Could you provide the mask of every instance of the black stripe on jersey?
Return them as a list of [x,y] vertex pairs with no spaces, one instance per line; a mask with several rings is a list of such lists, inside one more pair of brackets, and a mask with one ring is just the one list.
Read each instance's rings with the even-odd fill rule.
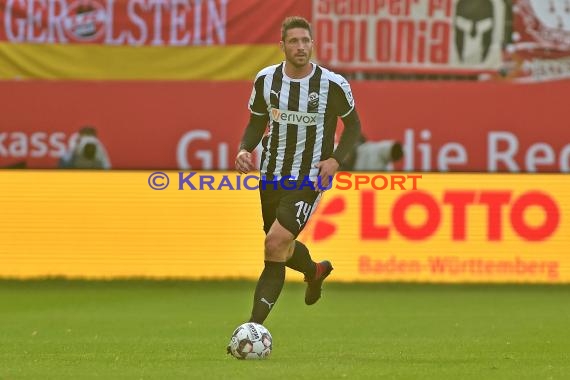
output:
[[264,83],[266,75],[261,75],[256,81],[254,85],[255,89],[255,95],[253,103],[251,106],[251,110],[257,113],[267,113],[267,106],[264,99],[263,93],[264,87]]
[[[281,172],[281,176],[290,176],[292,168],[294,156],[296,151],[298,128],[297,124],[287,124],[287,128],[286,141],[283,166]],[[300,82],[291,82],[289,87],[288,104],[288,110],[293,111],[299,111],[300,95]]]
[[337,106],[337,102],[338,90],[342,91],[338,85],[334,82],[329,80],[329,95],[327,101],[325,115],[325,126],[331,126],[328,128],[324,127],[324,132],[321,151],[320,161],[330,158],[334,150],[334,138],[337,126],[337,114],[333,111]]
[[[276,158],[279,139],[279,131],[280,127],[278,122],[272,121],[272,129],[270,145],[267,149],[269,153],[269,161],[267,167],[266,174],[269,181],[273,180],[276,166]],[[283,71],[283,64],[280,64],[275,70],[272,80],[270,95],[270,103],[273,108],[279,109],[279,96],[274,94],[280,94],[282,85]],[[266,157],[263,157],[263,163]]]
[[[305,147],[302,155],[302,159],[300,169],[300,177],[308,176],[310,172],[312,161],[313,152],[316,139],[316,126],[310,126],[306,128],[306,136]],[[309,83],[309,94],[315,92],[320,95],[320,85],[322,72],[321,68],[317,65],[314,75],[310,78]],[[318,113],[318,106],[317,111]]]

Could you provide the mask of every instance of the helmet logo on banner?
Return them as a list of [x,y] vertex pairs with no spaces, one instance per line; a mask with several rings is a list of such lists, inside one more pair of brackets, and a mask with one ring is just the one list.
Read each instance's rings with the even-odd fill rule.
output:
[[455,43],[459,58],[463,63],[470,64],[481,64],[486,60],[490,50],[495,24],[495,14],[493,4],[491,0],[483,0],[479,1],[467,0],[459,0],[456,7],[455,24],[454,22],[455,34]]

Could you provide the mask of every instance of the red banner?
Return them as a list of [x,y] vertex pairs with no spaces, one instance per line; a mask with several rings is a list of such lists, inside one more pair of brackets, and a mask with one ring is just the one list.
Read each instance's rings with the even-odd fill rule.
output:
[[109,45],[198,46],[277,43],[281,22],[291,11],[309,18],[310,4],[296,0],[279,1],[278,7],[270,1],[247,0],[234,1],[222,0],[65,0],[58,1],[5,0],[5,5],[0,7],[0,18],[4,21],[0,29],[0,40],[15,43],[56,44],[78,44],[90,43]]
[[295,0],[271,1],[247,0],[0,0],[0,79],[143,80],[245,80],[280,57],[279,42],[281,21],[288,15],[302,15],[312,22],[315,45],[315,58],[331,69],[345,73],[413,73],[455,75],[480,75],[481,79],[532,81],[552,80],[570,77],[570,6],[568,0],[404,0],[393,1]]
[[310,19],[310,2],[297,0],[285,0],[277,2],[250,0],[61,0],[54,1],[21,0],[0,0],[0,79],[101,80],[249,80],[262,68],[278,61],[282,56],[279,46],[281,24],[284,18],[292,14],[298,14]]
[[570,0],[514,0],[513,7],[513,42],[505,51],[503,74],[506,78],[521,81],[535,81],[552,80],[570,77]]
[[498,69],[501,62],[501,51],[504,38],[505,12],[506,8],[504,0],[471,1],[451,0],[384,1],[364,2],[353,2],[317,0],[313,2],[313,21],[317,43],[317,55],[321,61],[340,71],[360,71],[383,72],[389,71],[434,72],[479,72]]
[[[74,133],[87,124],[95,127],[106,149],[113,169],[231,169],[238,145],[249,116],[246,105],[251,91],[251,82],[163,82],[141,83],[117,82],[3,82],[0,88],[0,104],[11,105],[4,108],[0,120],[0,167],[25,162],[29,168],[54,168],[65,152]],[[567,126],[567,95],[570,90],[570,83],[564,82],[512,86],[495,83],[473,83],[353,82],[352,87],[366,136],[371,140],[394,139],[403,142],[405,154],[395,169],[432,171],[570,172],[570,130]]]

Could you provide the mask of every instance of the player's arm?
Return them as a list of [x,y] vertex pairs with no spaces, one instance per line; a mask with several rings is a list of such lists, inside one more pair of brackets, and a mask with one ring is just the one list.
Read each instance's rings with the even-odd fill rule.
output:
[[251,153],[260,142],[264,134],[268,121],[268,114],[263,114],[259,115],[252,112],[250,115],[250,119],[242,137],[238,153],[235,162],[236,170],[243,174],[247,173],[254,168],[253,159]]
[[240,143],[239,151],[236,157],[235,162],[236,169],[241,173],[246,173],[254,168],[253,159],[251,153],[260,142],[264,134],[269,118],[267,109],[267,105],[263,96],[263,89],[265,76],[260,73],[256,77],[251,95],[248,103],[248,107],[250,111],[250,119],[248,124],[245,129],[243,136]]
[[346,158],[359,139],[361,130],[359,117],[354,107],[349,113],[342,118],[344,125],[344,129],[337,147],[329,159],[319,162],[317,165],[322,182],[321,183],[324,188],[329,187],[329,178],[333,177],[341,164]]
[[319,173],[324,187],[328,187],[329,178],[333,177],[340,165],[346,158],[351,150],[357,142],[360,135],[360,121],[355,108],[355,104],[349,84],[344,78],[333,73],[330,88],[330,94],[333,107],[339,117],[343,120],[344,128],[342,135],[336,150],[332,153],[331,157],[318,163]]
[[268,114],[260,114],[251,113],[249,122],[244,132],[240,145],[240,151],[244,150],[248,152],[252,152],[257,146],[261,140],[264,134],[268,121]]
[[332,77],[333,78],[330,89],[333,103],[338,116],[342,119],[344,125],[344,129],[337,147],[331,156],[336,160],[339,165],[342,164],[356,144],[361,134],[361,126],[359,117],[355,107],[355,103],[349,83],[340,75],[333,74]]
[[355,108],[353,108],[348,115],[342,118],[344,126],[344,128],[338,145],[332,156],[340,165],[347,157],[358,141],[361,134],[361,123],[357,112]]

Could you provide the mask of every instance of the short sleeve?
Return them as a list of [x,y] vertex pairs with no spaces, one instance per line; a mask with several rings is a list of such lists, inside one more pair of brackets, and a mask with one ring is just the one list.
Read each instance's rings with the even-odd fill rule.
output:
[[263,94],[263,90],[265,75],[263,75],[256,78],[248,104],[248,108],[252,113],[260,116],[268,114],[267,105],[264,98]]
[[342,118],[348,115],[353,110],[355,106],[355,102],[352,93],[351,88],[347,80],[340,75],[334,74],[334,79],[336,80],[331,81],[331,95],[333,98],[332,100],[335,107],[335,113]]

